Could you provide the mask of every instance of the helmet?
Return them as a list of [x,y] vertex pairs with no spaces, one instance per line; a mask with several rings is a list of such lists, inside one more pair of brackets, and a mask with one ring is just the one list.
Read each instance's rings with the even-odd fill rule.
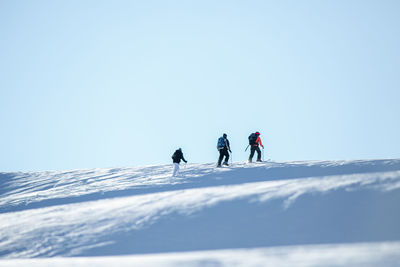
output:
[[226,132],[225,134],[224,132],[223,137],[226,138],[227,136]]
[[258,136],[261,134],[258,132],[254,133]]

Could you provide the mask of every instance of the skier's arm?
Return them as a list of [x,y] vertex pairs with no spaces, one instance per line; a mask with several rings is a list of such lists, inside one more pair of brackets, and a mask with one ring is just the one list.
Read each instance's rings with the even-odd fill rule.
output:
[[226,143],[227,141],[227,147],[230,153],[231,151],[232,153],[230,146],[229,140],[227,138]]
[[182,153],[181,159],[186,163],[187,163],[187,161],[184,157]]
[[257,138],[257,142],[263,149],[264,147],[261,141],[260,137]]

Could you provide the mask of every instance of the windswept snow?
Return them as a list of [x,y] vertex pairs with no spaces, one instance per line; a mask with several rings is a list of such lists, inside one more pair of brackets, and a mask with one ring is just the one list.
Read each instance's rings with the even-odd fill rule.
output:
[[399,260],[400,242],[388,242],[384,243],[361,243],[351,244],[329,245],[297,246],[266,248],[222,250],[177,253],[149,254],[131,256],[95,257],[84,257],[64,258],[56,257],[52,258],[8,260],[0,261],[0,266],[18,267],[22,266],[39,267],[68,267],[72,266],[77,267],[85,267],[89,266],[106,267],[112,266],[117,264],[118,267],[143,266],[163,266],[167,267],[184,266],[224,266],[228,267],[237,266],[249,266],[253,267],[266,266],[294,266],[298,267],[311,266],[398,266]]
[[190,164],[182,169],[182,178],[171,179],[171,165],[124,168],[65,171],[54,171],[23,173],[0,173],[1,196],[0,201],[0,211],[13,211],[22,209],[74,202],[79,202],[108,197],[174,190],[184,188],[206,187],[216,185],[224,185],[257,181],[288,179],[345,174],[353,174],[400,170],[400,160],[378,160],[374,161],[321,161],[299,162],[274,162],[252,165],[241,163],[236,163],[228,169],[215,169],[215,164]]
[[[172,166],[153,166],[113,169],[80,170],[61,172],[1,173],[0,224],[0,256],[10,259],[0,261],[0,267],[24,263],[53,266],[82,265],[100,266],[117,261],[122,266],[131,262],[171,266],[177,264],[197,266],[209,263],[219,266],[261,266],[263,262],[282,265],[298,262],[298,266],[321,265],[348,265],[373,266],[379,262],[388,266],[400,263],[400,213],[398,207],[400,200],[400,160],[269,162],[258,164],[237,163],[228,168],[214,169],[215,164],[191,164],[183,167],[182,177],[170,178]],[[56,258],[16,260],[15,258],[50,257]],[[72,256],[80,258],[58,258]]]

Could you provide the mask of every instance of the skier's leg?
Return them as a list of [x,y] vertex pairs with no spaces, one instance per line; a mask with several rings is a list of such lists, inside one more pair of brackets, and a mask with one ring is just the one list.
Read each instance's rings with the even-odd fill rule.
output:
[[224,157],[225,155],[224,165],[228,165],[229,158],[229,154],[227,149],[224,149]]
[[174,163],[174,166],[173,175],[171,176],[176,177],[179,173],[179,164],[178,163]]
[[173,164],[173,170],[172,177],[176,176],[176,167],[174,162]]
[[257,153],[257,161],[259,161],[260,163],[261,159],[261,151],[259,147],[258,146],[256,147]]
[[218,166],[217,164],[218,167],[221,166],[221,162],[222,162],[224,156],[223,149],[220,149],[219,152],[220,153],[218,161]]
[[255,146],[251,146],[249,160],[247,161],[252,162],[252,159],[254,155],[255,151]]

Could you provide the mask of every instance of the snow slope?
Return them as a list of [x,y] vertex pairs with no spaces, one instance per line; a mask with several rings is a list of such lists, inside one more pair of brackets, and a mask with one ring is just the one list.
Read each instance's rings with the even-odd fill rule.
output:
[[268,162],[257,164],[234,163],[230,168],[215,169],[215,164],[190,164],[182,168],[182,177],[170,178],[172,166],[152,166],[125,168],[21,173],[0,173],[0,266],[108,266],[114,262],[126,267],[131,264],[175,266],[180,264],[186,266],[242,266],[287,265],[308,266],[312,265],[369,266],[399,266],[400,262],[400,160],[361,160],[351,161]]

